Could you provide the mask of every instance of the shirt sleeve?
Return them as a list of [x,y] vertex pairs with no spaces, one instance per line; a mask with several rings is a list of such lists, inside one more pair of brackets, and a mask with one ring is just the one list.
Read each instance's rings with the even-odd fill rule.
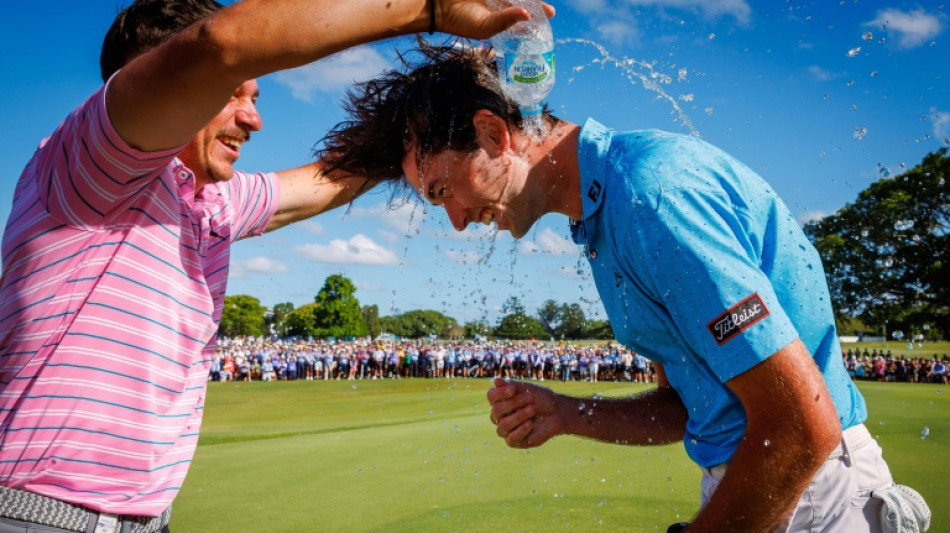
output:
[[781,307],[768,277],[759,265],[759,240],[748,217],[734,206],[722,191],[700,187],[692,188],[681,187],[661,191],[652,201],[638,202],[635,208],[635,222],[626,233],[626,247],[636,253],[627,255],[628,266],[643,283],[651,298],[667,311],[671,325],[695,354],[705,361],[721,381],[725,382],[763,361],[796,338],[798,333]]
[[236,172],[233,178],[227,182],[233,214],[232,223],[231,239],[235,241],[250,236],[263,234],[267,226],[277,210],[279,197],[279,179],[275,173],[252,173]]
[[106,85],[70,114],[54,133],[43,142],[35,157],[35,175],[39,198],[50,215],[61,222],[77,227],[94,227],[102,224],[112,210],[140,191],[165,168],[182,147],[154,152],[143,152],[129,146],[116,132],[109,119],[105,103]]

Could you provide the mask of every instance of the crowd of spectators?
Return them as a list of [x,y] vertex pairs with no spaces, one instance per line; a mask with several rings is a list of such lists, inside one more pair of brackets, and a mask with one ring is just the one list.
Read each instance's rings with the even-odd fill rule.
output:
[[947,384],[950,365],[950,357],[944,353],[942,357],[932,356],[928,357],[918,356],[893,355],[890,349],[886,352],[875,349],[869,353],[867,349],[862,351],[850,349],[843,353],[843,360],[850,376],[855,380],[886,382],[930,383]]
[[[655,369],[648,359],[618,344],[577,346],[566,343],[387,340],[372,342],[368,340],[336,341],[243,337],[219,339],[209,378],[214,381],[340,380],[417,378],[474,378],[497,377],[533,380],[655,382]],[[950,357],[893,355],[891,351],[848,349],[841,354],[851,379],[868,381],[948,384],[950,377]]]
[[527,342],[437,342],[393,340],[372,342],[368,340],[342,341],[313,341],[273,338],[220,338],[209,378],[214,381],[333,380],[420,378],[474,378],[499,377],[537,380],[654,382],[655,372],[650,361],[618,344],[580,346]]

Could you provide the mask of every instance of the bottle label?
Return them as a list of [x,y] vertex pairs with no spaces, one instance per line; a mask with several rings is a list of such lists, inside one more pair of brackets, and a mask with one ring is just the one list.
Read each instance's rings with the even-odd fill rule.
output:
[[509,68],[507,70],[507,80],[509,83],[530,84],[537,84],[549,78],[554,73],[554,51],[542,54],[532,55],[516,56],[511,60]]

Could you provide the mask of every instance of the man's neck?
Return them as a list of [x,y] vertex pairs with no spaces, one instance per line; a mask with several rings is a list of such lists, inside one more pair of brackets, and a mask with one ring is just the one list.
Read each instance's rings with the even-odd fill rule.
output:
[[575,220],[582,218],[582,206],[580,190],[580,178],[577,151],[580,126],[566,121],[560,121],[550,126],[550,130],[540,142],[525,134],[522,139],[532,168],[528,183],[531,188],[531,196],[542,202],[544,213],[561,213]]

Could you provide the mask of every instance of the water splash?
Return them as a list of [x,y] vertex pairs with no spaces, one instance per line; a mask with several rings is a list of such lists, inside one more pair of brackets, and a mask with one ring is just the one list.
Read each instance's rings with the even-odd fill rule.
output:
[[[555,41],[558,45],[572,43],[585,45],[594,48],[600,53],[602,57],[593,60],[589,65],[612,65],[621,71],[624,77],[633,82],[639,82],[644,88],[657,94],[658,98],[664,100],[670,104],[681,123],[689,130],[690,134],[697,137],[701,136],[677,100],[666,93],[660,85],[672,83],[672,77],[655,71],[655,63],[648,62],[631,58],[614,58],[606,48],[591,40],[579,38],[566,38]],[[587,64],[575,68],[576,72],[582,70]]]

